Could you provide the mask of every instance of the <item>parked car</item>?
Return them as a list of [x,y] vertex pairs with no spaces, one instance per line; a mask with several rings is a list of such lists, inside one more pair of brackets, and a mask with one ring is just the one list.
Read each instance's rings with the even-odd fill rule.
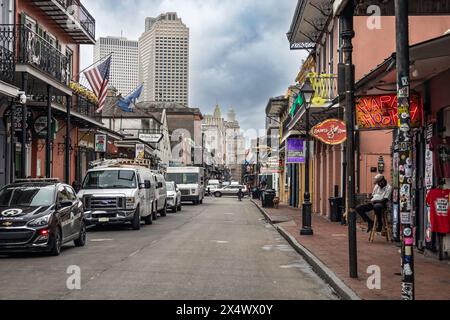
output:
[[181,211],[182,207],[181,200],[181,192],[175,182],[166,182],[167,194],[167,205],[168,209],[171,209],[174,213],[178,211]]
[[212,195],[216,191],[222,188],[219,180],[209,180],[207,185],[206,188],[206,192]]
[[248,191],[246,186],[242,185],[231,185],[226,187],[225,187],[214,192],[214,196],[216,197],[229,196],[238,196],[238,195],[240,188],[244,196],[248,195]]
[[156,184],[155,176],[150,169],[137,166],[116,164],[96,167],[88,171],[78,195],[83,202],[85,210],[86,220],[89,225],[120,224],[131,223],[132,230],[139,230],[141,226],[141,220],[144,220],[145,224],[152,224],[157,211],[156,202]]
[[61,252],[63,244],[73,241],[76,247],[83,247],[86,243],[86,228],[82,203],[71,186],[60,183],[55,179],[29,179],[27,180],[19,180],[15,183],[4,187],[0,191],[0,253],[39,252],[48,253],[53,256],[58,256]]
[[159,173],[154,173],[156,185],[155,188],[155,199],[156,205],[155,203],[156,211],[163,217],[167,215],[167,192],[166,183],[165,179],[163,175]]

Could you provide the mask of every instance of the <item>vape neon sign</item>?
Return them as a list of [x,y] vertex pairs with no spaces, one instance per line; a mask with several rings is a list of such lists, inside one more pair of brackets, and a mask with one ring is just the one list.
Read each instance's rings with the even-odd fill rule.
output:
[[[356,98],[356,110],[357,124],[360,129],[390,129],[398,127],[398,99],[396,94],[392,94],[388,95],[365,96]],[[410,110],[411,118],[411,127],[420,127],[422,118],[422,103],[420,97],[417,95],[412,95],[411,98]]]

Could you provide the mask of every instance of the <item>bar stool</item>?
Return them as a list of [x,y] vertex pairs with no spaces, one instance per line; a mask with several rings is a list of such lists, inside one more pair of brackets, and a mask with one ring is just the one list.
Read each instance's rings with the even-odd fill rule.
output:
[[[389,220],[387,216],[389,210],[385,209],[382,214],[383,224],[383,229],[380,234],[385,236],[387,242],[391,242],[393,241],[392,228],[390,224],[389,225]],[[369,242],[374,242],[375,236],[377,232],[376,230],[378,223],[378,219],[377,215],[375,215],[373,228],[372,229],[369,236]]]

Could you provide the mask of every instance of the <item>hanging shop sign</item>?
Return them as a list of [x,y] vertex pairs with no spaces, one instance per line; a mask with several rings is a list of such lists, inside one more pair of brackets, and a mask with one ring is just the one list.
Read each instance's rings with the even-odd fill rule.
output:
[[282,170],[282,161],[277,157],[269,157],[267,160],[266,164],[261,168],[261,173],[280,173]]
[[305,163],[305,142],[303,139],[297,138],[289,138],[287,141],[287,152],[286,163],[291,164]]
[[[398,110],[398,98],[396,94],[389,94],[385,95],[365,96],[356,98],[356,115],[358,128],[361,130],[378,129],[391,129],[398,128],[399,123]],[[411,126],[414,127],[421,127],[423,105],[419,95],[412,95],[410,104]]]
[[[47,135],[47,116],[45,115],[41,115],[43,116],[38,116],[34,121],[33,130],[34,128],[34,133],[37,137],[41,138],[45,138]],[[52,137],[55,138],[55,136],[57,129],[57,120],[54,118],[52,118],[51,131]]]
[[145,142],[150,143],[158,143],[162,140],[163,136],[163,134],[139,134],[139,139]]
[[95,152],[104,153],[107,151],[107,136],[104,134],[96,134],[95,137]]
[[143,144],[136,144],[136,153],[135,157],[137,160],[141,160],[145,159],[145,145]]
[[313,127],[310,132],[311,136],[319,140],[328,145],[337,145],[342,143],[346,141],[347,137],[347,133],[346,126],[345,122],[337,119],[329,119]]
[[[18,132],[22,131],[22,114],[23,109],[22,105],[16,105],[14,111],[14,127],[16,132]],[[32,124],[33,118],[33,114],[32,110],[29,108],[27,110],[27,129],[29,129]],[[5,119],[9,119],[11,115],[11,107],[9,107],[4,113],[4,117]]]

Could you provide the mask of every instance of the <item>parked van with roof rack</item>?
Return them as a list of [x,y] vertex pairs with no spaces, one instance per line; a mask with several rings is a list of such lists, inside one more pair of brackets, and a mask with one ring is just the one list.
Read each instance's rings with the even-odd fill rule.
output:
[[85,212],[86,220],[89,225],[122,224],[130,223],[133,230],[140,230],[142,219],[146,225],[152,224],[157,215],[156,200],[156,188],[157,184],[155,174],[149,169],[150,163],[146,161],[138,161],[126,159],[109,160],[99,161],[90,164],[94,167],[88,171],[77,196],[83,201]]

